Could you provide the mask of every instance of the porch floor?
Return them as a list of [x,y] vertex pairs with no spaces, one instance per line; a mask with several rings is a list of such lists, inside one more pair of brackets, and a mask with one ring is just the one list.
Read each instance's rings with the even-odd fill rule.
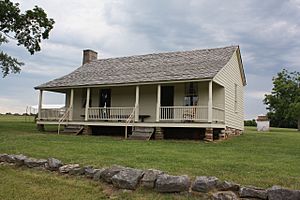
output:
[[[225,128],[225,124],[223,123],[208,123],[188,122],[137,122],[133,123],[117,122],[112,122],[106,121],[108,122],[98,121],[70,121],[68,122],[61,122],[61,125],[73,125],[94,126],[125,126],[146,127],[172,127],[193,128],[221,128],[221,129]],[[51,124],[58,125],[58,121],[37,121],[37,124],[46,124],[44,125]]]

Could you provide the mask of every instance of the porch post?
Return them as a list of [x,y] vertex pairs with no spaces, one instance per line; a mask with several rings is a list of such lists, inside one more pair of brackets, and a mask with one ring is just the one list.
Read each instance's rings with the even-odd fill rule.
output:
[[43,90],[40,90],[39,95],[38,111],[38,120],[41,120],[41,114],[43,97]]
[[69,116],[69,120],[72,121],[73,117],[73,107],[74,93],[74,89],[71,89],[70,98],[70,102],[69,107],[71,108],[70,111]]
[[86,104],[85,107],[85,121],[88,121],[88,113],[90,98],[90,88],[87,88]]
[[135,108],[136,108],[135,113],[135,122],[138,122],[139,118],[139,87],[137,84],[136,89],[136,93]]
[[156,113],[156,122],[159,122],[160,118],[160,113],[161,99],[161,85],[159,85],[161,84],[157,85],[157,98]]
[[208,101],[208,122],[210,122],[211,124],[212,120],[212,81],[209,81],[209,93],[208,98],[209,96]]

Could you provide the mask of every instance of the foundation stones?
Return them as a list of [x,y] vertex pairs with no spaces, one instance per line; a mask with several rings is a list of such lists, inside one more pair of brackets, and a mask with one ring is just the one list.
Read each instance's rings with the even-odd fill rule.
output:
[[210,142],[213,141],[213,129],[211,128],[206,128],[205,135],[205,139],[203,140],[208,141]]

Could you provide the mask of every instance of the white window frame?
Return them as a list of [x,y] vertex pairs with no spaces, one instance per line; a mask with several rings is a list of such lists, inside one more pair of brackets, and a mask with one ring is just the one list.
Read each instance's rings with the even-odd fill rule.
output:
[[185,83],[185,89],[184,94],[185,92],[184,99],[184,106],[197,106],[198,104],[199,99],[198,92],[198,83],[192,82],[187,82],[189,83]]

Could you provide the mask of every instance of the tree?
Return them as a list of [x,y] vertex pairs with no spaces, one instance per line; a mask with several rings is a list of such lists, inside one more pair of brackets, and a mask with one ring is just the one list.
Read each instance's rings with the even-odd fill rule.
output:
[[271,94],[265,95],[264,104],[266,104],[269,111],[267,115],[270,119],[271,126],[280,127],[293,128],[297,128],[297,120],[298,122],[298,130],[300,130],[300,73],[295,71],[296,72],[289,72],[284,69],[276,75],[273,79],[273,88]]
[[[8,0],[0,0],[0,46],[4,43],[8,43],[9,39],[17,41],[17,46],[24,46],[28,50],[31,55],[41,50],[40,44],[42,39],[49,39],[49,34],[52,29],[55,22],[52,18],[47,18],[47,15],[42,8],[36,6],[31,10],[26,10],[25,13],[21,13],[18,2],[15,4]],[[0,53],[0,67],[2,70],[3,77],[7,76],[10,73],[19,73],[21,69],[20,67],[24,64],[1,50]]]
[[256,119],[251,119],[253,120],[245,120],[244,122],[244,126],[252,126],[256,127],[257,125],[256,121],[254,120]]

